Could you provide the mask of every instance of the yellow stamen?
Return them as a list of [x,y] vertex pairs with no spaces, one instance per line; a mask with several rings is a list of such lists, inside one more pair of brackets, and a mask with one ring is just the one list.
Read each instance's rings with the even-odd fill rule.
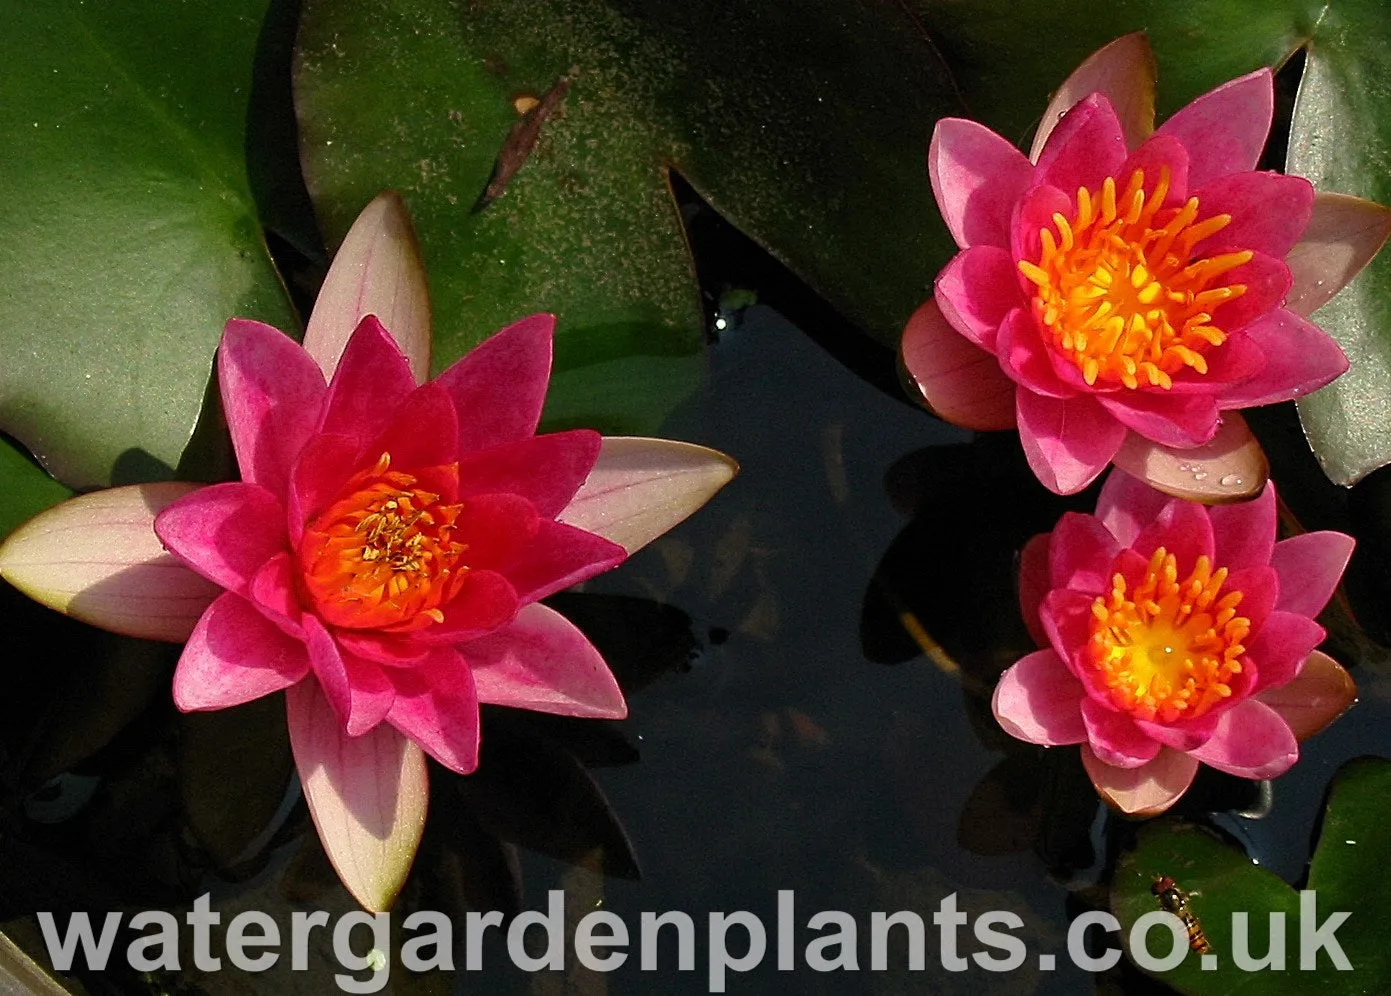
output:
[[1122,574],[1114,574],[1111,593],[1097,597],[1092,607],[1091,633],[1087,651],[1098,680],[1108,692],[1114,705],[1140,719],[1167,722],[1198,717],[1232,693],[1231,680],[1242,671],[1241,659],[1251,627],[1250,620],[1235,613],[1244,595],[1239,591],[1221,592],[1229,573],[1225,567],[1213,570],[1209,558],[1201,555],[1187,578],[1179,582],[1176,558],[1161,546],[1152,556],[1146,575],[1130,594]]
[[1124,190],[1118,194],[1115,179],[1107,176],[1099,193],[1079,187],[1075,217],[1053,214],[1053,229],[1041,228],[1039,259],[1017,261],[1019,272],[1034,286],[1033,312],[1062,353],[1077,366],[1088,384],[1171,387],[1173,375],[1187,368],[1204,375],[1208,369],[1202,353],[1226,340],[1226,332],[1212,324],[1212,310],[1246,292],[1245,284],[1217,285],[1226,273],[1249,262],[1254,254],[1248,250],[1191,260],[1193,247],[1230,224],[1231,215],[1217,215],[1197,223],[1198,198],[1190,198],[1180,209],[1162,207],[1172,182],[1168,170],[1163,167],[1153,191],[1145,192],[1143,170],[1134,170]]
[[[358,474],[344,487],[343,496],[307,525],[299,550],[305,587],[325,620],[341,627],[416,629],[445,619],[439,607],[457,591],[469,568],[459,560],[468,547],[452,537],[463,504],[442,504],[440,495],[420,487],[418,477],[390,470],[390,455],[385,452],[371,470]],[[432,470],[458,473],[452,465]]]

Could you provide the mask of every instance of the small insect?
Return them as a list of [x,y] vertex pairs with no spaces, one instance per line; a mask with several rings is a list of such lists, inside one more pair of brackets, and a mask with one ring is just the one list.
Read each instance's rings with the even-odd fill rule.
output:
[[1153,882],[1151,891],[1157,898],[1162,909],[1178,917],[1186,928],[1190,949],[1200,954],[1210,953],[1212,948],[1203,930],[1199,919],[1189,904],[1189,894],[1178,888],[1173,878],[1166,876],[1156,876]]

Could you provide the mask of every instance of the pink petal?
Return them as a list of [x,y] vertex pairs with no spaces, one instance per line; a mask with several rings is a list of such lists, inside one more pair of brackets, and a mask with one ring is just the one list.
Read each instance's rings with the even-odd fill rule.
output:
[[223,590],[182,564],[162,546],[152,527],[157,515],[171,503],[200,489],[198,484],[164,483],[115,488],[81,495],[46,510],[16,529],[0,546],[0,575],[31,598],[80,620],[127,636],[181,642],[188,638],[203,612]]
[[539,600],[621,564],[627,555],[624,548],[604,538],[563,523],[541,519],[535,539],[519,557],[506,566],[505,574],[523,605]]
[[370,460],[383,454],[389,454],[391,468],[409,473],[454,462],[457,452],[457,418],[452,399],[447,391],[433,381],[417,388],[402,400],[379,436],[369,443],[364,455]]
[[1090,396],[1061,400],[1038,395],[1021,386],[1016,393],[1016,406],[1022,444],[1030,466],[1043,485],[1058,494],[1072,494],[1084,488],[1101,473],[1119,448],[1125,436],[1125,428],[1111,417]]
[[338,875],[354,898],[370,911],[383,911],[390,907],[404,883],[423,832],[428,798],[427,768],[421,750],[386,723],[361,737],[349,738],[343,733],[340,721],[313,679],[292,686],[287,692],[287,714],[291,743],[303,791],[324,848]]
[[1145,734],[1128,714],[1118,712],[1088,696],[1081,702],[1081,711],[1087,730],[1087,740],[1095,756],[1106,764],[1126,768],[1136,768],[1153,760],[1161,750],[1161,744]]
[[424,266],[408,211],[397,192],[388,191],[378,195],[357,217],[334,257],[310,316],[303,342],[305,352],[316,361],[326,378],[332,377],[349,338],[362,319],[372,314],[387,328],[406,357],[416,384],[428,377],[430,354],[430,309]]
[[1348,361],[1341,349],[1322,329],[1284,309],[1278,310],[1248,326],[1244,332],[1263,350],[1266,362],[1260,372],[1248,379],[1224,388],[1218,398],[1223,409],[1253,407],[1304,396],[1326,385],[1348,369]]
[[1218,429],[1218,407],[1211,395],[1179,394],[1157,391],[1127,390],[1097,394],[1096,399],[1114,419],[1134,432],[1161,445],[1179,448],[1200,446],[1212,439]]
[[1250,250],[1278,259],[1283,259],[1299,239],[1309,221],[1314,200],[1314,188],[1305,178],[1270,172],[1250,172],[1222,176],[1193,191],[1199,202],[1198,222],[1224,213],[1232,218],[1228,225],[1194,247],[1194,256],[1206,256],[1216,252],[1235,249]]
[[1091,55],[1074,70],[1053,95],[1038,127],[1029,158],[1036,162],[1052,131],[1075,104],[1092,93],[1100,93],[1106,96],[1116,111],[1128,148],[1137,148],[1154,130],[1154,101],[1157,66],[1146,36],[1143,32],[1134,32],[1111,42]]
[[1268,463],[1260,445],[1239,413],[1228,411],[1223,413],[1218,431],[1210,442],[1195,448],[1163,447],[1135,433],[1129,433],[1114,459],[1115,466],[1165,496],[1206,503],[1241,501],[1258,495],[1268,479]]
[[1322,642],[1326,635],[1324,628],[1308,617],[1287,611],[1278,610],[1271,613],[1247,643],[1247,656],[1256,663],[1258,681],[1257,692],[1282,685],[1292,680],[1306,659]]
[[[1223,587],[1223,591],[1240,591],[1243,595],[1236,614],[1249,620],[1253,629],[1259,630],[1270,614],[1274,611],[1279,590],[1279,582],[1275,571],[1267,564],[1238,567],[1231,570]],[[1222,566],[1222,561],[1214,558],[1214,565]]]
[[1169,181],[1167,193],[1162,203],[1166,207],[1179,207],[1186,201],[1189,188],[1188,181],[1188,155],[1186,147],[1179,140],[1163,135],[1152,135],[1148,140],[1133,150],[1115,175],[1118,187],[1122,189],[1136,170],[1143,172],[1146,191],[1154,192],[1163,174],[1167,172]]
[[1391,233],[1391,209],[1378,203],[1349,195],[1320,191],[1315,196],[1311,218],[1299,241],[1285,257],[1294,281],[1285,307],[1296,314],[1307,317],[1333,297],[1376,255]]
[[1254,169],[1266,142],[1273,114],[1273,85],[1270,69],[1262,69],[1228,82],[1193,101],[1160,126],[1157,133],[1177,137],[1190,151],[1190,189],[1197,189],[1222,175]]
[[1011,428],[1015,425],[1014,384],[1002,371],[994,355],[973,345],[945,320],[936,301],[930,299],[916,310],[905,328],[900,347],[900,364],[906,380],[910,380],[921,401],[943,420],[965,428],[988,431]]
[[619,543],[630,555],[682,521],[705,503],[738,472],[738,464],[723,453],[696,445],[669,440],[634,437],[605,437],[592,469],[568,505],[559,514],[557,520]]
[[365,442],[384,430],[397,407],[417,387],[408,362],[391,335],[374,316],[367,316],[356,328],[343,351],[329,388],[318,430],[323,433],[349,436]]
[[1074,215],[1076,190],[1065,191],[1049,184],[1032,187],[1020,203],[1011,230],[1009,249],[1012,257],[1017,260],[1027,260],[1038,263],[1042,255],[1042,243],[1039,232],[1046,228],[1057,234],[1057,227],[1053,219],[1054,214],[1063,214],[1066,218]]
[[1129,547],[1149,523],[1155,519],[1168,502],[1167,496],[1151,487],[1139,478],[1117,468],[1108,475],[1099,494],[1095,514],[1111,533],[1121,547]]
[[[1223,330],[1239,330],[1283,305],[1291,286],[1291,277],[1288,267],[1280,259],[1257,252],[1249,262],[1228,272],[1222,279],[1227,286],[1237,285],[1244,286],[1247,290],[1238,297],[1217,307],[1213,312],[1212,324]],[[1214,361],[1225,356],[1231,346],[1242,342],[1243,336],[1234,336],[1223,346],[1209,353],[1209,372],[1200,378],[1213,384],[1217,365]],[[1244,371],[1244,375],[1255,373],[1256,369]]]
[[995,346],[1001,368],[1010,378],[1030,392],[1052,398],[1065,399],[1091,393],[1076,366],[1045,342],[1045,334],[1041,331],[1030,310],[1022,307],[1011,311],[1001,324]]
[[567,432],[531,437],[463,455],[459,461],[460,496],[474,493],[507,492],[523,496],[533,504],[540,515],[551,519],[566,508],[591,471],[600,451],[602,440],[599,434],[590,430],[575,430]]
[[[1079,658],[1083,656],[1089,640],[1093,618],[1092,609],[1097,593],[1054,588],[1046,595],[1039,608],[1040,622],[1049,643],[1056,654],[1080,680],[1091,670],[1089,664],[1084,671],[1078,667]],[[1083,688],[1090,693],[1095,691],[1100,700],[1109,701],[1106,692],[1092,689],[1090,681],[1082,681]]]
[[436,381],[454,396],[459,419],[459,450],[462,454],[534,435],[544,401],[551,364],[554,316],[542,314],[523,319],[503,329],[482,343],[441,374]]
[[311,668],[324,695],[338,716],[340,725],[345,729],[351,717],[352,707],[351,685],[347,668],[336,642],[320,620],[312,614],[306,614],[303,619],[308,655]]
[[1147,736],[1168,748],[1184,752],[1191,751],[1207,741],[1213,734],[1219,720],[1221,709],[1224,703],[1219,703],[1208,712],[1197,718],[1165,723],[1156,721],[1134,720],[1136,726]]
[[1014,204],[1031,183],[1034,171],[1028,160],[1011,143],[975,121],[944,117],[936,124],[928,152],[928,171],[932,188],[943,217],[958,245],[964,248],[978,244],[1007,245]]
[[1180,501],[1170,501],[1136,539],[1130,547],[1141,557],[1147,559],[1161,546],[1176,559],[1180,572],[1185,575],[1196,563],[1199,556],[1213,557],[1215,544],[1212,527],[1206,509],[1199,505]]
[[395,702],[396,696],[394,685],[376,662],[355,656],[340,646],[340,651],[347,673],[350,692],[350,706],[345,729],[348,736],[359,736],[373,729],[387,717]]
[[1108,99],[1101,94],[1093,94],[1078,102],[1055,128],[1038,156],[1035,183],[1057,187],[1072,199],[1080,187],[1099,191],[1106,176],[1114,176],[1127,158],[1127,148],[1120,122]]
[[413,668],[400,670],[394,674],[397,696],[387,718],[389,722],[443,765],[461,774],[468,774],[476,769],[478,761],[479,723],[478,700],[470,667],[454,648],[436,647],[424,662]]
[[216,599],[203,614],[181,654],[173,679],[173,699],[181,711],[222,709],[248,702],[289,686],[303,679],[309,671],[309,657],[303,644],[285,635],[262,615],[242,596],[228,592]]
[[512,621],[518,611],[520,603],[514,588],[504,576],[492,570],[471,569],[454,598],[442,608],[445,617],[444,621],[412,634],[413,641],[422,646],[459,643],[491,632]]
[[293,460],[317,426],[326,391],[325,380],[317,365],[298,345],[276,329],[260,323],[235,318],[226,324],[218,356],[218,374],[223,407],[244,482],[262,485],[277,495],[284,494]]
[[252,580],[247,594],[263,614],[290,636],[300,641],[305,640],[302,622],[304,611],[299,602],[298,582],[300,573],[296,558],[287,551],[273,557],[265,563]]
[[1298,675],[1284,685],[1261,692],[1257,699],[1271,708],[1288,724],[1297,740],[1302,741],[1321,731],[1356,702],[1357,688],[1351,676],[1336,660],[1316,650],[1306,660]]
[[1050,589],[1049,566],[1051,534],[1040,534],[1028,539],[1019,556],[1019,596],[1021,612],[1026,627],[1038,646],[1048,645],[1048,637],[1039,618],[1040,605]]
[[1049,547],[1049,587],[1100,593],[1110,589],[1113,563],[1119,548],[1114,538],[1100,520],[1090,515],[1068,512],[1060,519],[1051,536]]
[[577,628],[557,612],[539,604],[526,605],[512,625],[497,633],[468,643],[463,649],[472,668],[480,702],[579,717],[621,719],[627,715],[627,707],[617,683],[597,650]]
[[1007,314],[1024,303],[1016,261],[1006,249],[990,245],[977,245],[957,254],[936,278],[935,297],[947,321],[972,343],[986,350],[993,350],[998,329]]
[[1045,648],[1025,656],[1004,672],[995,689],[992,700],[992,711],[1005,732],[1018,739],[1041,745],[1052,746],[1084,742],[1088,736],[1079,706],[1085,695],[1083,687],[1054,651]]
[[1081,753],[1083,765],[1097,792],[1108,805],[1128,815],[1139,816],[1154,816],[1168,809],[1187,791],[1198,769],[1198,762],[1186,754],[1166,748],[1147,764],[1134,768],[1122,768],[1103,763],[1084,743]]
[[1232,775],[1254,779],[1271,778],[1286,772],[1298,758],[1298,745],[1290,728],[1275,710],[1255,699],[1249,699],[1222,714],[1211,738],[1203,745],[1190,751],[1190,756],[1203,763]]
[[1299,535],[1275,544],[1270,561],[1280,578],[1280,593],[1277,605],[1279,609],[1313,618],[1320,613],[1331,598],[1356,545],[1352,537],[1334,531],[1319,531]]
[[305,526],[341,496],[341,492],[349,477],[359,469],[356,465],[362,442],[355,436],[335,434],[320,434],[311,438],[301,452],[292,472],[288,499],[287,518],[291,542],[297,547],[302,538]]
[[478,494],[469,496],[455,525],[454,540],[465,545],[467,549],[465,560],[470,568],[492,570],[504,573],[535,539],[541,522],[533,506],[524,498],[511,494]]
[[1231,569],[1269,565],[1275,544],[1277,514],[1274,484],[1266,486],[1257,499],[1211,508],[1208,514],[1214,534],[1214,565]]
[[222,587],[245,594],[252,578],[268,559],[288,549],[283,505],[275,495],[260,485],[233,482],[201,488],[181,498],[160,512],[154,523],[155,533],[166,548],[191,568]]

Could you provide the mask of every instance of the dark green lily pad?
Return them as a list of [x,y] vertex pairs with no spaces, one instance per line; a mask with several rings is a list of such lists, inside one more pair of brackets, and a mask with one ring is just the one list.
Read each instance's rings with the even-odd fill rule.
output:
[[7,438],[0,438],[0,537],[7,535],[26,520],[72,495],[72,491],[60,484],[33,462],[29,455]]
[[[1391,989],[1391,950],[1385,943],[1385,924],[1391,921],[1391,882],[1384,873],[1391,860],[1391,839],[1385,832],[1387,799],[1391,797],[1391,761],[1366,757],[1346,764],[1333,783],[1317,850],[1311,863],[1304,898],[1278,877],[1255,864],[1246,855],[1199,828],[1175,821],[1155,822],[1139,831],[1137,848],[1118,861],[1112,887],[1112,903],[1126,937],[1139,916],[1162,907],[1152,888],[1157,876],[1169,876],[1189,896],[1189,905],[1211,946],[1216,967],[1204,971],[1198,952],[1192,951],[1177,968],[1156,975],[1182,992],[1193,994],[1366,994]],[[1259,971],[1249,962],[1244,970],[1235,960],[1239,953],[1261,962],[1271,949],[1269,914],[1283,914],[1285,962],[1282,971]],[[1306,969],[1301,942],[1320,928],[1334,939],[1351,970],[1338,970],[1331,946],[1315,952],[1310,944],[1310,967]],[[1233,915],[1242,911],[1248,916],[1249,940],[1243,953],[1233,945]],[[1161,929],[1152,932],[1149,949],[1158,958],[1168,951],[1168,941]],[[1314,916],[1306,921],[1301,903],[1309,904],[1312,893]],[[1349,914],[1339,924],[1338,913]]]
[[13,6],[0,33],[0,139],[6,151],[0,178],[0,265],[9,289],[0,301],[0,427],[22,441],[60,479],[78,488],[109,483],[119,460],[143,470],[176,465],[197,419],[221,327],[234,314],[290,325],[292,314],[265,247],[247,177],[245,128],[255,51],[268,0],[199,1],[173,9],[161,4],[61,2]]

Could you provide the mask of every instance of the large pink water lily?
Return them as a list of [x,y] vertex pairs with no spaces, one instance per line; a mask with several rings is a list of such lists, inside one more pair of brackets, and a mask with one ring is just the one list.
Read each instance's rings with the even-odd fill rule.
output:
[[[1068,79],[1045,115],[1030,157],[976,121],[951,118],[938,122],[928,154],[931,183],[944,219],[961,250],[937,277],[934,296],[909,321],[902,345],[904,364],[930,407],[952,422],[981,430],[1017,426],[1030,466],[1055,493],[1074,493],[1094,480],[1112,459],[1163,485],[1163,460],[1150,467],[1156,449],[1198,473],[1182,478],[1182,488],[1219,500],[1255,495],[1264,481],[1265,465],[1239,418],[1224,413],[1301,396],[1330,382],[1348,366],[1334,341],[1304,316],[1326,301],[1372,257],[1391,230],[1391,210],[1339,194],[1318,197],[1306,179],[1254,169],[1272,123],[1272,74],[1265,68],[1229,82],[1192,102],[1155,130],[1153,57],[1143,35],[1131,35],[1099,51]],[[1226,421],[1230,437],[1213,442]]]
[[430,382],[418,383],[429,364],[428,302],[409,221],[398,198],[385,194],[364,212],[336,258],[301,346],[274,328],[244,319],[228,322],[219,352],[217,376],[242,480],[213,486],[152,485],[99,492],[56,507],[15,532],[0,551],[0,570],[12,583],[52,606],[122,633],[187,641],[174,677],[174,700],[184,710],[222,709],[285,689],[292,748],[314,820],[340,876],[363,905],[380,910],[391,903],[408,869],[424,824],[427,754],[451,770],[467,774],[477,766],[480,702],[600,719],[625,716],[624,696],[598,652],[577,628],[538,600],[605,570],[689,514],[734,475],[733,461],[711,450],[662,440],[609,439],[587,430],[536,435],[550,370],[553,318],[540,314],[503,329]]
[[1313,618],[1331,597],[1353,548],[1352,538],[1337,532],[1312,532],[1276,543],[1276,503],[1273,483],[1254,501],[1215,508],[1169,498],[1121,471],[1113,471],[1102,489],[1095,515],[1067,513],[1052,533],[1035,538],[1025,549],[1021,564],[1021,606],[1031,631],[1045,646],[1009,667],[996,687],[992,709],[1004,729],[1016,738],[1042,745],[1082,744],[1084,766],[1101,796],[1124,812],[1150,814],[1169,808],[1187,789],[1201,764],[1254,780],[1278,776],[1296,762],[1299,740],[1321,729],[1352,702],[1356,690],[1341,666],[1315,649],[1326,634]]

